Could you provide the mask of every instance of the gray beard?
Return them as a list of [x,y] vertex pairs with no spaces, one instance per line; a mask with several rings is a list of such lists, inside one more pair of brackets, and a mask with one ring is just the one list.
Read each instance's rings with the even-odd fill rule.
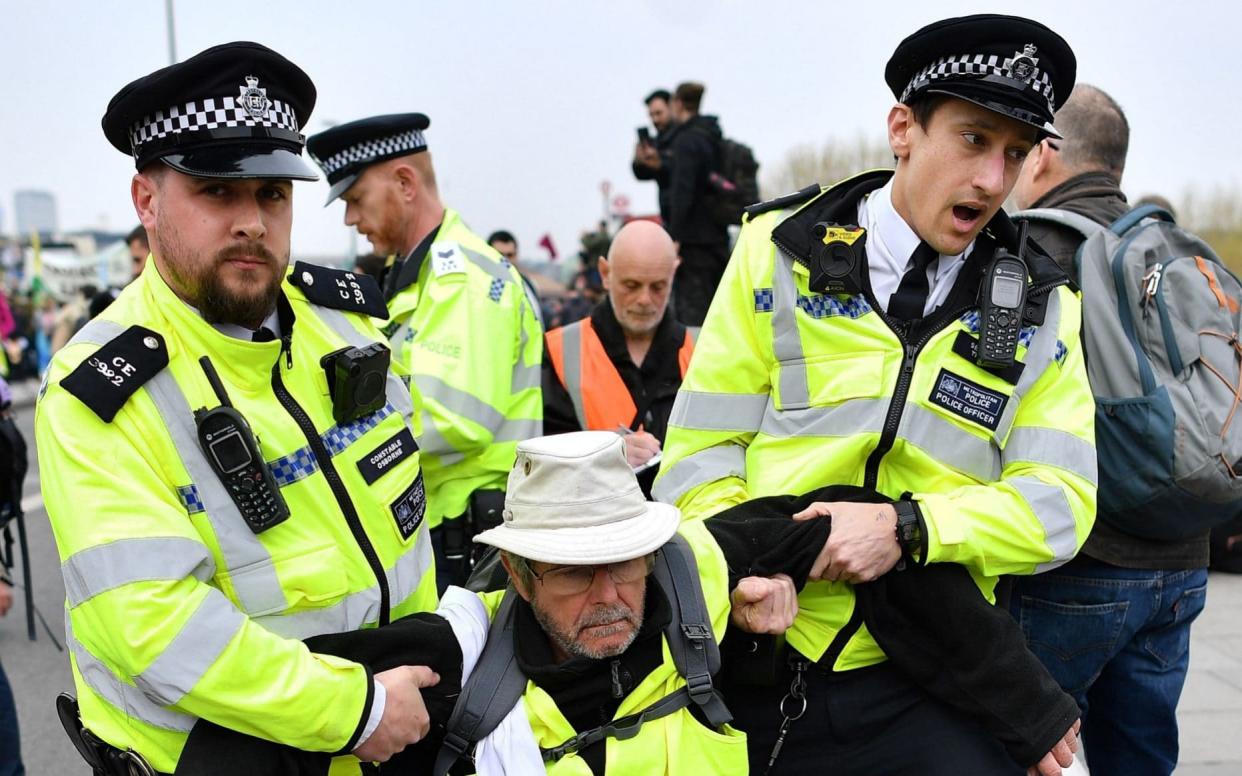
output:
[[578,657],[593,659],[607,659],[623,654],[634,642],[642,626],[645,600],[641,602],[638,613],[632,612],[620,603],[597,609],[575,624],[577,628],[614,621],[620,616],[632,624],[632,629],[624,643],[614,648],[595,650],[577,642],[572,635],[560,629],[538,604],[536,598],[531,598],[531,607],[537,621],[548,636],[566,653]]

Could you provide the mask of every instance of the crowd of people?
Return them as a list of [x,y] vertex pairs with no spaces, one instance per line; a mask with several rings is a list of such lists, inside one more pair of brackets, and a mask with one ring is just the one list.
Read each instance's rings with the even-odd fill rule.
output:
[[[76,699],[58,699],[69,737],[97,775],[382,773],[575,774],[1061,774],[1081,747],[1095,774],[1171,774],[1178,760],[1177,706],[1188,668],[1188,632],[1204,605],[1210,529],[1242,499],[1204,501],[1206,474],[1158,502],[1113,509],[1122,490],[1101,428],[1125,410],[1098,411],[1099,395],[1126,377],[1087,353],[1105,305],[1083,306],[1094,276],[1073,258],[1133,229],[1192,244],[1163,209],[1132,210],[1121,189],[1130,129],[1123,110],[1104,90],[1077,81],[1075,52],[1057,32],[1024,17],[980,15],[937,21],[899,42],[884,73],[895,101],[885,120],[896,166],[748,206],[754,159],[702,111],[704,85],[689,81],[645,100],[655,134],[639,131],[633,173],[659,186],[660,217],[584,234],[578,273],[566,286],[531,270],[509,229],[480,237],[440,194],[427,114],[402,112],[347,121],[303,140],[317,89],[300,66],[258,43],[226,43],[128,83],[107,106],[104,135],[136,164],[130,192],[141,223],[132,284],[67,305],[52,332],[35,430],[44,500],[61,557]],[[372,244],[349,271],[289,260],[294,183],[323,175],[344,219]],[[1220,382],[1200,405],[1238,404],[1238,282],[1199,257],[1206,312],[1229,345],[1199,344]],[[1231,488],[1238,451],[1218,446],[1209,469]],[[1148,481],[1169,473],[1136,453],[1160,436],[1125,438]],[[1158,319],[1181,325],[1179,304],[1164,300]],[[1142,422],[1197,410],[1174,401]],[[1140,511],[1165,531],[1129,528]],[[1161,274],[1137,278],[1156,298]],[[1011,193],[1022,213],[1001,210]]]

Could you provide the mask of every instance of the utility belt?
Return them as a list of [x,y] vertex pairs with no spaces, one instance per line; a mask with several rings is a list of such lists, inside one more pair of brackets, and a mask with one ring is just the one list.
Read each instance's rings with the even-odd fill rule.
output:
[[441,524],[444,553],[449,561],[463,562],[469,567],[474,567],[488,547],[484,545],[473,544],[472,538],[482,532],[498,526],[503,522],[505,491],[492,489],[475,491],[470,495],[468,509],[458,517],[445,519]]
[[121,750],[101,740],[82,725],[77,700],[67,693],[61,693],[56,700],[57,713],[66,732],[74,746],[92,769],[92,776],[172,776],[154,770],[140,754],[130,749]]

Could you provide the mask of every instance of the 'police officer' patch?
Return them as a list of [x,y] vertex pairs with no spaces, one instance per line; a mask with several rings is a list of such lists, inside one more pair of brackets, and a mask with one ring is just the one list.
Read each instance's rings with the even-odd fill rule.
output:
[[419,449],[409,429],[404,427],[402,430],[357,461],[357,466],[368,485],[372,484],[393,468],[400,462]]
[[997,429],[1008,397],[941,368],[939,375],[929,398],[931,402],[944,408],[950,412],[994,431]]
[[135,324],[96,351],[60,382],[60,386],[76,397],[107,423],[111,423],[121,408],[138,389],[167,366],[169,360],[164,338],[159,333]]
[[425,487],[421,470],[416,479],[391,505],[392,513],[403,539],[408,540],[417,530],[425,515],[426,505]]
[[299,261],[295,265],[289,279],[292,285],[300,289],[310,301],[323,307],[362,313],[381,319],[388,317],[388,311],[381,290],[373,277]]

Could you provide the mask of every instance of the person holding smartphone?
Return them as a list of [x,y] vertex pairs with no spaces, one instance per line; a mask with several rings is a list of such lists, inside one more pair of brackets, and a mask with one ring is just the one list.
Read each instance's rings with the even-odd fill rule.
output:
[[654,180],[659,188],[659,207],[662,220],[667,222],[669,217],[668,198],[668,186],[671,163],[669,148],[672,130],[675,126],[670,106],[671,95],[667,90],[657,89],[645,98],[648,114],[656,133],[653,137],[646,125],[637,129],[637,139],[632,166],[633,172],[637,180]]

